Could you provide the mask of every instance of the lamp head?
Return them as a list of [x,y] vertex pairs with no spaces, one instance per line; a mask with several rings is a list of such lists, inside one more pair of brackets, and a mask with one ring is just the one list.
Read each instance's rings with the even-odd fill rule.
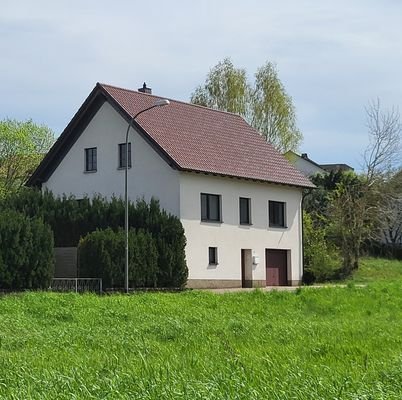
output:
[[158,99],[155,103],[154,105],[158,107],[165,106],[170,104],[170,101],[167,99]]

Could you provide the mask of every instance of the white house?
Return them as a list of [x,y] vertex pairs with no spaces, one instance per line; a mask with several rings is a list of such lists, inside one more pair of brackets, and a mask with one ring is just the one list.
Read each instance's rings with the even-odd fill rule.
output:
[[[179,217],[184,227],[187,240],[186,255],[189,272],[188,287],[259,287],[267,285],[298,285],[302,278],[302,234],[301,211],[302,189],[314,187],[310,181],[293,166],[238,115],[172,100],[169,105],[144,112],[135,121],[130,134],[129,185],[129,197],[133,200],[142,196],[148,200],[153,196],[159,199],[163,208]],[[125,136],[129,120],[138,112],[153,105],[160,98],[149,94],[149,88],[133,91],[98,83],[30,179],[28,185],[50,189],[56,195],[73,194],[78,198],[97,193],[107,196],[121,196],[124,188]]]
[[318,174],[325,175],[331,172],[335,173],[339,171],[345,172],[354,170],[351,166],[342,163],[330,164],[318,164],[309,158],[307,153],[303,153],[300,155],[292,151],[287,151],[284,155],[293,165],[307,177],[311,177]]
[[328,172],[318,164],[312,160],[308,157],[307,153],[303,153],[300,155],[292,151],[287,151],[284,155],[293,165],[307,177],[311,177],[317,174],[323,174],[324,176]]

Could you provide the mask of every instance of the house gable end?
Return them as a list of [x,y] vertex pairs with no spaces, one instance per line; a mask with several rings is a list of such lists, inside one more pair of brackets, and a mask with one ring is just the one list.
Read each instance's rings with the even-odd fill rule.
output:
[[[104,90],[102,86],[98,83],[54,144],[27,182],[25,186],[41,187],[42,183],[47,181],[87,127],[91,121],[101,108],[105,102],[108,102],[113,108],[128,124],[131,119],[130,115]],[[178,165],[147,133],[135,120],[132,125],[141,136],[173,169],[181,169]]]
[[43,182],[47,181],[82,133],[99,110],[106,100],[105,96],[98,93],[97,87],[95,88],[85,101],[62,133],[27,182],[26,186],[35,186],[40,187]]

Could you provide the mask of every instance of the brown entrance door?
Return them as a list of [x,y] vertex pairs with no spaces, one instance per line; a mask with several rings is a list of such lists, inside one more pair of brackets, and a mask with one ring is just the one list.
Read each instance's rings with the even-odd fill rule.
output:
[[266,249],[266,286],[285,286],[288,284],[287,279],[287,250],[280,250]]
[[243,249],[241,249],[241,270],[242,284],[242,288],[245,288],[246,286],[246,281],[245,260],[245,250]]
[[250,249],[241,249],[241,269],[242,287],[245,288],[252,287],[252,250]]

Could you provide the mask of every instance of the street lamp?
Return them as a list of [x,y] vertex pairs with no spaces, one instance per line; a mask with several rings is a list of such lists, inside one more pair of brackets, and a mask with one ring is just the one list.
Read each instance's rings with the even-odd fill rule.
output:
[[126,139],[125,144],[126,148],[125,173],[125,287],[126,293],[129,293],[129,225],[128,210],[129,206],[128,199],[128,160],[129,156],[128,145],[128,139],[129,131],[132,126],[132,124],[139,115],[154,108],[164,106],[170,104],[169,100],[165,99],[158,99],[153,105],[147,108],[140,111],[132,117],[129,122],[126,134]]

